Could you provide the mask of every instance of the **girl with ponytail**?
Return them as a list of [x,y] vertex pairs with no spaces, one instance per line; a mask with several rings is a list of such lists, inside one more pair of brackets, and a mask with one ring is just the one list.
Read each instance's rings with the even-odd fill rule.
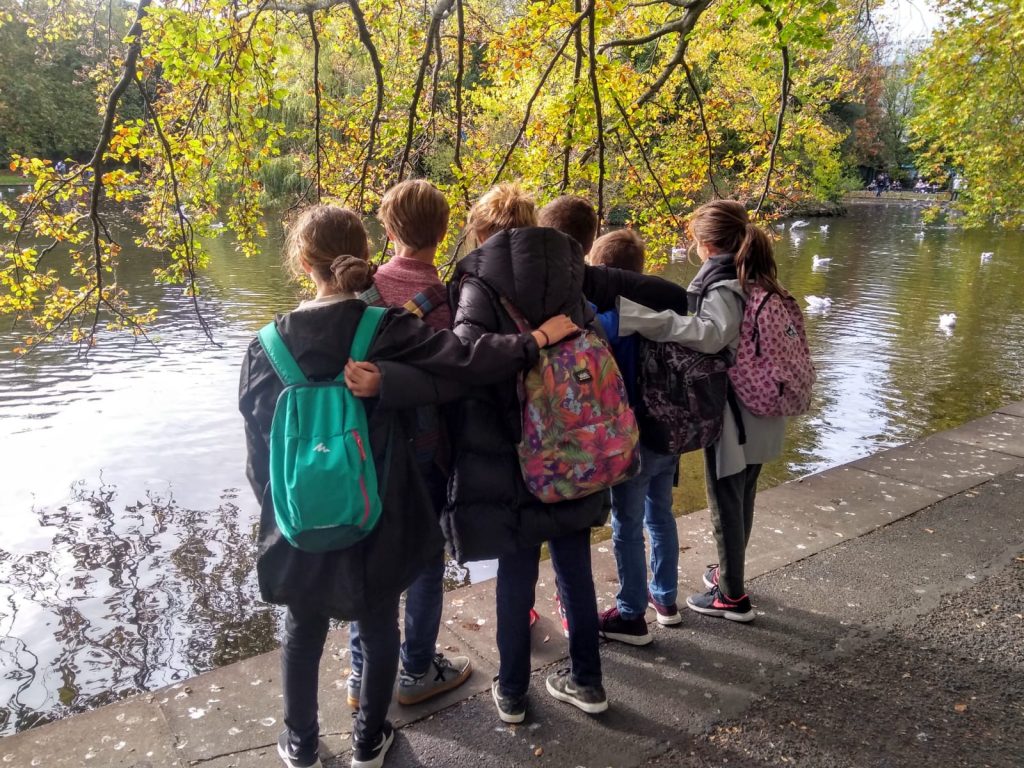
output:
[[[778,281],[771,238],[764,230],[751,222],[743,205],[733,200],[717,200],[700,207],[691,218],[688,229],[702,266],[688,288],[691,314],[684,316],[671,312],[656,312],[622,297],[619,303],[621,336],[634,331],[654,341],[678,343],[703,353],[714,354],[726,351],[734,358],[737,350],[747,294],[755,286],[788,296]],[[705,449],[705,470],[709,507],[716,539],[719,563],[709,566],[703,576],[705,591],[687,598],[687,606],[698,613],[743,622],[753,621],[754,616],[744,583],[745,550],[751,533],[757,481],[762,464],[780,455],[785,429],[785,418],[755,417],[734,397],[725,409],[722,433],[716,442]]]
[[282,679],[285,729],[278,740],[278,754],[292,768],[318,768],[318,671],[330,618],[358,621],[364,658],[359,710],[353,722],[352,768],[380,767],[393,740],[393,729],[386,719],[399,662],[398,608],[400,595],[426,567],[442,556],[442,533],[411,444],[417,420],[410,408],[456,398],[468,389],[464,382],[485,385],[507,380],[536,364],[540,346],[556,343],[578,329],[566,315],[556,315],[530,334],[486,334],[467,344],[449,330],[437,331],[402,309],[385,309],[368,349],[365,360],[406,363],[383,375],[370,362],[356,363],[349,360],[353,337],[368,305],[356,297],[373,283],[366,232],[356,212],[335,206],[318,204],[303,212],[289,230],[285,260],[296,275],[308,275],[316,286],[316,297],[275,319],[276,328],[295,363],[309,381],[332,381],[342,374],[349,389],[363,400],[367,413],[369,445],[376,469],[382,513],[372,533],[347,548],[315,553],[293,547],[278,529],[270,485],[269,437],[277,399],[285,387],[258,339],[249,344],[242,367],[238,408],[244,416],[248,456],[247,475],[261,507],[257,572],[262,599],[287,606],[282,653]]

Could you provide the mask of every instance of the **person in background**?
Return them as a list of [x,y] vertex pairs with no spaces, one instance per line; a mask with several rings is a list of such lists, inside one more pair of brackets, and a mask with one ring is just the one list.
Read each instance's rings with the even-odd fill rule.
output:
[[569,195],[563,195],[553,200],[541,208],[538,214],[538,224],[543,227],[550,227],[570,236],[580,245],[585,259],[590,252],[598,232],[598,217],[594,208],[585,198]]
[[[676,625],[683,621],[677,607],[679,545],[676,523],[672,510],[672,492],[679,465],[679,454],[663,454],[646,447],[642,428],[640,438],[641,462],[640,474],[612,488],[612,535],[619,580],[616,605],[599,614],[600,633],[603,637],[633,645],[646,645],[654,641],[644,618],[648,604],[654,608],[659,624]],[[639,235],[632,230],[624,229],[606,234],[597,239],[590,254],[590,263],[643,273],[646,247]],[[597,315],[608,337],[624,380],[631,405],[635,410],[639,402],[639,339],[633,334],[619,336],[619,315],[615,309]],[[651,579],[647,584],[644,532],[645,526],[651,541],[650,563]]]
[[[431,327],[440,330],[450,329],[452,316],[447,303],[447,292],[434,264],[437,248],[446,235],[449,217],[449,206],[442,193],[426,180],[407,180],[389,189],[382,199],[378,216],[390,241],[394,242],[395,254],[374,274],[374,286],[380,298],[379,305],[402,308],[412,301],[412,308]],[[468,679],[472,671],[470,659],[465,656],[447,657],[436,649],[443,606],[444,555],[439,553],[426,567],[406,591],[404,628],[397,698],[401,705],[414,705],[459,686]],[[415,441],[417,462],[438,520],[446,496],[447,474],[441,450],[441,427],[438,409],[433,405],[418,408]],[[351,622],[350,627],[351,672],[348,682],[348,705],[359,706],[363,664],[358,622]]]
[[[739,344],[747,288],[756,284],[768,291],[786,293],[779,283],[770,235],[751,222],[741,203],[730,200],[717,200],[699,207],[688,224],[702,266],[687,290],[693,296],[700,295],[707,275],[731,270],[734,278],[713,281],[695,315],[681,316],[673,312],[655,312],[624,297],[619,303],[619,334],[638,333],[655,341],[672,341],[711,355],[727,349],[733,356]],[[755,417],[738,401],[734,409],[727,404],[720,438],[705,450],[704,460],[708,500],[720,562],[709,567],[703,577],[707,591],[687,598],[687,606],[698,613],[743,622],[753,621],[754,615],[744,582],[745,550],[751,534],[757,482],[762,464],[780,455],[787,419]],[[739,418],[745,431],[745,441],[741,441]]]

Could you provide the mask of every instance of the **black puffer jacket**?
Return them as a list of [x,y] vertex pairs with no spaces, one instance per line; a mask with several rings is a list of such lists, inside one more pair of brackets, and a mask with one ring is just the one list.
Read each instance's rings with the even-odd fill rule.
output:
[[[543,504],[528,491],[522,479],[516,446],[521,436],[521,409],[515,377],[489,387],[476,387],[451,410],[450,433],[456,443],[448,499],[441,521],[452,552],[460,562],[492,558],[572,532],[605,523],[607,512],[606,493],[555,504]],[[517,327],[499,303],[503,295],[519,309],[534,328],[559,312],[568,315],[580,326],[594,319],[587,298],[601,310],[611,308],[620,294],[650,306],[686,313],[686,290],[667,281],[613,269],[586,267],[578,243],[554,229],[523,228],[499,232],[459,262],[452,283],[455,333],[465,340],[474,340],[487,331],[514,333]]]
[[[277,529],[269,485],[269,435],[275,404],[283,387],[257,339],[249,345],[241,370],[239,408],[244,417],[248,454],[247,475],[261,506],[257,571],[262,598],[269,602],[312,607],[341,619],[360,619],[379,595],[401,592],[415,579],[427,561],[439,555],[443,542],[438,521],[415,461],[411,437],[416,427],[413,412],[379,408],[375,399],[367,400],[371,446],[382,494],[382,516],[372,534],[348,549],[324,553],[308,553],[292,547]],[[392,309],[384,317],[367,355],[370,361],[400,360],[414,367],[407,378],[394,373],[382,385],[384,389],[401,389],[405,403],[417,405],[447,401],[465,389],[458,381],[501,381],[536,363],[538,348],[531,335],[491,336],[476,345],[465,345],[450,331],[435,331],[404,310]],[[353,298],[300,308],[276,319],[277,327],[297,362],[310,380],[330,380],[340,374],[348,357],[353,334],[366,305]],[[391,454],[386,450],[391,434]]]

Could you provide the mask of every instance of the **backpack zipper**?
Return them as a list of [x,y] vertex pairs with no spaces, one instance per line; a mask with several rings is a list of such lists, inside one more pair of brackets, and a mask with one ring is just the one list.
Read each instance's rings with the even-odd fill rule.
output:
[[[366,525],[370,514],[371,508],[369,496],[365,481],[365,475],[361,471],[359,482],[364,501],[364,516],[359,527],[362,528]],[[366,454],[361,437],[358,431],[353,428],[352,432],[362,461],[365,467],[366,458]]]

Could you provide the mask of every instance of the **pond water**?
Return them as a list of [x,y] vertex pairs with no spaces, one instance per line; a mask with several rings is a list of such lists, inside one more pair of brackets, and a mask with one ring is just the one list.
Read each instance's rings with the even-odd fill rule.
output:
[[[69,348],[43,348],[18,361],[11,352],[18,336],[7,324],[0,333],[0,504],[6,516],[0,548],[0,735],[157,687],[276,647],[279,614],[258,602],[252,568],[252,534],[258,510],[244,477],[244,443],[236,404],[238,365],[247,342],[272,313],[293,307],[297,294],[279,266],[280,231],[273,231],[261,256],[247,260],[235,254],[228,237],[211,245],[215,256],[203,278],[204,304],[217,344],[206,342],[180,290],[152,284],[152,253],[127,254],[117,277],[143,303],[162,308],[152,336],[158,348],[123,336],[109,336],[85,359]],[[807,314],[808,333],[820,374],[812,412],[790,424],[786,454],[763,474],[766,485],[825,468],[972,419],[1024,394],[1024,235],[995,229],[969,232],[922,224],[915,206],[873,205],[853,206],[849,217],[786,227],[777,246],[781,279],[802,300],[807,295],[832,298],[831,309]],[[695,462],[686,456],[678,506],[693,509],[704,497]],[[490,575],[487,565],[469,570],[451,565],[447,575],[450,587]],[[672,263],[664,274],[685,283],[696,270],[690,264]],[[951,331],[939,329],[939,315],[952,312],[959,318]],[[832,261],[814,269],[815,254]]]

